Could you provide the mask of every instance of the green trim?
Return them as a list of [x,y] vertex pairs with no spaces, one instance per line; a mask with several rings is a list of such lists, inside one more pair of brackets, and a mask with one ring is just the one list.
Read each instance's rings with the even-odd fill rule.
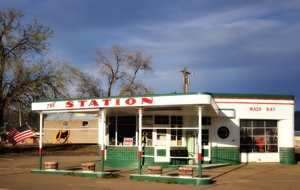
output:
[[225,163],[229,163],[233,165],[238,165],[241,163],[240,158],[240,148],[238,147],[212,147],[211,152],[212,157],[211,159],[211,163],[214,164]]
[[243,94],[227,93],[212,93],[212,96],[215,98],[252,98],[269,99],[290,99],[294,100],[294,96],[292,95],[282,95],[266,94]]
[[211,178],[193,178],[181,177],[183,178],[178,177],[166,176],[157,176],[143,175],[131,174],[130,176],[130,180],[134,180],[141,181],[141,180],[146,181],[158,182],[171,183],[183,184],[200,185],[210,185],[211,183]]
[[101,144],[98,144],[97,154],[100,158],[101,147]]
[[292,95],[286,95],[266,94],[248,94],[228,93],[219,93],[201,92],[190,92],[186,93],[175,93],[155,94],[148,94],[140,95],[124,96],[120,96],[100,97],[90,97],[86,98],[86,97],[79,98],[61,99],[41,100],[36,100],[31,103],[46,102],[51,102],[55,101],[56,102],[63,101],[67,101],[86,100],[98,99],[125,98],[132,98],[151,97],[171,96],[177,96],[196,95],[210,95],[214,98],[250,98],[269,99],[285,99],[294,100],[294,96]]
[[31,173],[38,174],[44,174],[61,175],[66,175],[75,176],[92,177],[103,177],[112,173],[110,172],[86,172],[80,171],[76,172],[65,170],[57,170],[53,171],[41,170],[31,170]]
[[296,164],[295,155],[295,148],[288,148],[280,147],[279,149],[280,159],[280,163],[283,164],[293,165]]
[[[138,153],[138,147],[136,146],[127,147],[125,146],[108,146],[106,150],[106,159],[104,165],[107,166],[113,167],[128,168],[137,168],[139,164]],[[149,157],[143,157],[141,161],[141,167],[145,167],[151,165],[155,165],[159,166],[168,167],[170,164],[170,162],[154,162],[154,147],[145,147],[145,151],[143,153],[144,156],[151,156]]]
[[209,148],[205,149],[204,147],[202,154],[203,157],[205,157],[209,156]]
[[171,145],[170,150],[187,150],[187,147],[177,146],[172,146]]
[[39,154],[39,162],[38,167],[41,171],[42,167],[42,154]]
[[165,158],[166,154],[166,149],[157,149],[157,156],[164,156]]

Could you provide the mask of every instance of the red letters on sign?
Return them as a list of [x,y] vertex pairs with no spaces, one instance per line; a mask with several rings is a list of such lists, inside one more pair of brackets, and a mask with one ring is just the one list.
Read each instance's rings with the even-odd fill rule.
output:
[[261,111],[261,107],[250,107],[250,111]]
[[120,99],[116,99],[116,105],[120,105]]
[[67,102],[66,103],[66,108],[72,108],[74,106],[74,102],[73,101],[69,101]]
[[91,100],[90,104],[88,105],[91,106],[99,106],[98,102],[95,100]]
[[104,103],[104,106],[108,106],[110,101],[110,99],[105,99],[101,101],[105,102]]
[[[76,102],[72,101],[67,101],[65,105],[66,108],[73,108],[77,106],[82,107],[91,107],[110,106],[120,106],[133,105],[137,104],[138,99],[139,100],[142,101],[138,103],[143,104],[153,104],[153,98],[140,98],[142,99],[131,98],[123,99],[118,98],[114,99],[105,99],[99,100],[95,99],[91,100],[78,100],[78,104],[76,106]],[[48,108],[52,107],[52,105],[48,104],[47,107]],[[101,102],[102,100],[102,104]]]
[[[262,111],[262,108],[260,107],[249,107],[250,111]],[[276,111],[276,107],[266,107],[265,111],[266,110],[268,112],[275,112]]]
[[266,111],[271,111],[273,112],[277,109],[275,107],[268,107],[267,106]]
[[84,107],[85,106],[85,102],[87,102],[87,100],[79,100],[78,102],[80,103],[80,107]]
[[136,103],[136,99],[133,98],[129,98],[125,100],[125,103],[128,105],[134,105]]
[[153,99],[151,98],[152,99],[148,98],[142,98],[142,104],[146,103],[151,104],[153,103]]

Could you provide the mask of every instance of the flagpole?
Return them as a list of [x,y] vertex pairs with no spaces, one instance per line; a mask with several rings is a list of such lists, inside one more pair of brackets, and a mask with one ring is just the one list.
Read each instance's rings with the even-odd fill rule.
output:
[[39,170],[42,170],[42,142],[43,126],[42,128],[43,124],[43,114],[41,110],[40,115],[40,126],[39,141]]

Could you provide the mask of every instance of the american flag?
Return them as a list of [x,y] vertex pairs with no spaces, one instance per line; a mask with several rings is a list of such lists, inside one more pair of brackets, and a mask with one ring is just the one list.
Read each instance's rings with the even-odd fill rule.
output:
[[21,141],[26,139],[28,138],[35,137],[35,135],[27,125],[23,125],[23,126],[18,127],[11,130],[7,135],[6,139],[8,143],[12,143],[14,145]]

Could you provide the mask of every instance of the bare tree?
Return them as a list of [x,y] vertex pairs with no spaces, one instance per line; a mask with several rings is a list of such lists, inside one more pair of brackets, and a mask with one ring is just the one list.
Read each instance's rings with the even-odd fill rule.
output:
[[145,85],[141,79],[138,80],[137,78],[139,74],[152,74],[154,70],[152,67],[152,63],[151,56],[146,55],[145,51],[139,50],[129,50],[125,47],[118,45],[113,45],[108,49],[106,51],[104,55],[100,50],[96,50],[97,56],[95,60],[97,67],[100,67],[100,75],[106,78],[107,82],[107,96],[111,96],[113,88],[117,85],[120,91],[118,95],[123,95],[146,94],[153,93],[153,90]]
[[89,73],[81,71],[79,68],[70,68],[70,74],[73,75],[72,79],[72,85],[75,91],[74,93],[76,97],[97,97],[106,96],[106,94],[102,88],[101,78],[97,75],[93,75]]
[[69,71],[69,66],[65,61],[59,60],[45,60],[40,57],[49,52],[48,46],[50,45],[45,41],[52,36],[53,32],[50,28],[42,25],[35,17],[31,23],[22,24],[22,19],[24,16],[22,11],[13,9],[4,9],[0,11],[0,125],[3,125],[5,117],[7,111],[16,111],[20,109],[29,111],[33,100],[56,98],[60,98],[68,96],[68,90],[66,87],[66,83],[68,79],[65,74]]

